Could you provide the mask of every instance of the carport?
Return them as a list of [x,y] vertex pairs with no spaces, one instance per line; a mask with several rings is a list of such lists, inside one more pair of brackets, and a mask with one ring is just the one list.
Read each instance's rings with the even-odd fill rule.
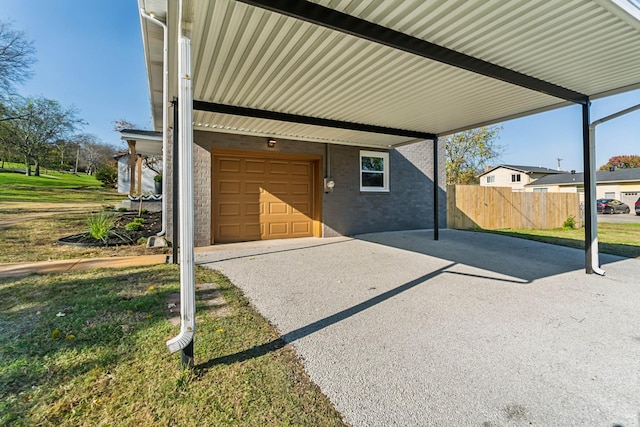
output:
[[[436,176],[443,177],[443,160],[437,142],[439,136],[574,104],[582,107],[582,128],[586,210],[586,273],[598,270],[594,170],[594,140],[589,138],[590,101],[640,87],[640,8],[633,0],[447,1],[410,2],[398,0],[337,1],[223,0],[214,2],[139,0],[143,37],[155,128],[173,131],[179,158],[180,232],[183,324],[181,336],[169,346],[173,351],[187,346],[193,333],[193,129],[269,137],[290,137],[300,140],[388,149],[420,140],[431,140]],[[167,113],[167,98],[174,98],[173,121]],[[438,209],[434,209],[434,239],[438,239]],[[433,206],[439,206],[438,191],[434,191]]]

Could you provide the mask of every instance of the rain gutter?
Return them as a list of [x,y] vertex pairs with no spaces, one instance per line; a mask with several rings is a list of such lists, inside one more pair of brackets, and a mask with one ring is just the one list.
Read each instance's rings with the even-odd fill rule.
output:
[[[163,31],[163,115],[162,119],[163,127],[162,131],[163,137],[163,149],[162,147],[163,158],[162,162],[163,166],[162,172],[165,177],[167,172],[168,129],[168,110],[169,106],[168,95],[168,32],[166,24],[156,18],[152,15],[147,13],[142,7],[140,13],[142,17],[162,27]],[[156,234],[161,237],[166,234],[167,226],[167,185],[162,185],[162,230]]]

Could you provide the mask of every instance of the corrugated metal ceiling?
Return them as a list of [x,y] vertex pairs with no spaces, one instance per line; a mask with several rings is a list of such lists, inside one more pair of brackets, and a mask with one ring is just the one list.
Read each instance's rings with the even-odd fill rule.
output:
[[[560,99],[427,59],[313,24],[231,0],[194,1],[192,32],[194,99],[286,113],[442,134],[566,104]],[[589,95],[640,86],[640,30],[633,20],[623,20],[611,2],[582,0],[434,1],[377,0],[317,0],[316,3],[510,69]],[[268,135],[360,145],[386,146],[404,142],[406,138],[330,129],[209,113],[198,113],[193,117],[198,128]],[[146,47],[148,67],[157,68],[154,50]],[[154,92],[153,103],[157,106],[160,99]]]
[[632,26],[610,11],[616,6],[610,1],[565,0],[453,1],[384,1],[376,0],[352,1],[316,0],[314,2],[483,60],[587,94],[592,95],[611,90],[614,84],[616,88],[639,83],[638,68],[640,64],[640,33],[638,25]]

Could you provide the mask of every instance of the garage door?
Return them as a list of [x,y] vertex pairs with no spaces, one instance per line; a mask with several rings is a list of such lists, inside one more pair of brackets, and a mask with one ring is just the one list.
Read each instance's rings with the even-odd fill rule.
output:
[[640,192],[622,192],[621,195],[621,201],[626,204],[629,205],[631,210],[633,211],[634,209],[635,203],[639,196],[640,198]]
[[212,193],[213,201],[212,225],[214,242],[222,243],[257,240],[305,237],[313,236],[313,193],[314,161],[219,155],[213,155]]

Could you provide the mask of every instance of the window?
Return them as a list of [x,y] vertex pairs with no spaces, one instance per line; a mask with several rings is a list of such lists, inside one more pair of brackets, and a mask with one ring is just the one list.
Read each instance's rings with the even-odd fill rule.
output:
[[537,192],[544,193],[548,192],[548,188],[533,188],[533,192]]
[[492,176],[487,176],[486,178],[486,182],[487,184],[492,183],[496,182],[495,181],[495,176],[491,175]]
[[384,152],[360,151],[360,191],[377,192],[389,192],[389,154]]
[[512,174],[511,177],[511,182],[521,182],[521,174]]

